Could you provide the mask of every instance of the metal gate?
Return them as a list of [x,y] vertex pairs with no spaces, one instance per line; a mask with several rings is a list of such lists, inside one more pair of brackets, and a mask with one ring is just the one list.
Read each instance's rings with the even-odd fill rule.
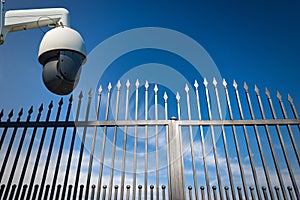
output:
[[0,167],[0,199],[137,199],[288,199],[300,199],[299,189],[300,175],[299,135],[300,121],[292,99],[288,94],[289,110],[278,91],[276,103],[272,100],[270,92],[266,89],[265,96],[261,96],[258,88],[254,86],[255,101],[251,97],[246,82],[241,90],[235,82],[229,87],[224,79],[221,85],[214,78],[211,85],[205,78],[202,85],[196,81],[192,86],[188,84],[180,93],[159,90],[159,86],[147,82],[142,85],[136,80],[134,87],[128,81],[122,85],[119,81],[114,88],[110,83],[107,88],[100,87],[96,94],[89,91],[86,99],[81,92],[78,97],[59,100],[55,115],[53,101],[46,108],[43,104],[36,110],[32,106],[27,113],[22,109],[15,115],[14,109],[10,111],[5,119],[5,111],[0,111]]

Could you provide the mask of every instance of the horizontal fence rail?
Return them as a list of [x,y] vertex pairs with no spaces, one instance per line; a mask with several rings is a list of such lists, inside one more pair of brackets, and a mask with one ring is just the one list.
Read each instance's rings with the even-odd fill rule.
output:
[[263,96],[256,85],[252,91],[245,82],[242,88],[234,81],[231,87],[226,81],[213,79],[211,83],[204,78],[202,85],[195,81],[194,85],[188,84],[176,93],[160,91],[160,86],[146,81],[143,85],[137,81],[132,85],[128,80],[123,86],[119,80],[115,86],[109,83],[107,87],[100,86],[95,94],[92,90],[81,92],[78,97],[61,98],[56,107],[52,100],[48,106],[42,105],[38,108],[30,107],[27,111],[22,109],[16,114],[14,110],[0,112],[0,199],[62,199],[92,199],[255,199],[300,199],[299,189],[300,179],[300,156],[299,152],[300,136],[300,120],[292,98],[283,99],[279,91],[274,97],[267,88]]

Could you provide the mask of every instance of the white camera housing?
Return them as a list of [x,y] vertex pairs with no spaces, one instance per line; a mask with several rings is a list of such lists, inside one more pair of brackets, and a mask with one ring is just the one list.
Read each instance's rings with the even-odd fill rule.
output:
[[52,92],[56,94],[63,95],[71,93],[78,82],[81,70],[81,66],[86,62],[86,51],[84,41],[78,32],[70,28],[70,24],[69,11],[63,8],[32,9],[24,10],[17,10],[7,11],[4,16],[3,8],[4,2],[3,0],[0,4],[0,45],[4,43],[6,37],[9,32],[21,31],[36,28],[40,28],[44,26],[55,27],[47,32],[44,36],[41,42],[38,54],[38,60],[43,66],[43,71],[42,75],[45,86]]
[[84,42],[82,38],[78,32],[68,27],[64,26],[59,26],[47,32],[44,36],[41,42],[39,50],[38,57],[39,62],[43,65],[43,71],[42,75],[45,86],[52,92],[61,95],[65,95],[71,93],[78,83],[81,70],[81,66],[86,62],[86,50]]

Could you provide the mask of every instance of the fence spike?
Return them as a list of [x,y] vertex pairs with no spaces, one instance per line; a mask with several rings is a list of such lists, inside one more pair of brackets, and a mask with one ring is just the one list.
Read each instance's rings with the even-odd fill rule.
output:
[[98,89],[98,94],[101,94],[103,89],[102,90],[102,85],[100,85]]
[[235,79],[233,82],[233,87],[237,90],[238,85]]
[[79,95],[80,96],[78,96],[80,100],[83,98],[83,92],[81,90]]
[[13,108],[8,115],[8,121],[10,121],[10,120],[13,116]]
[[199,86],[198,82],[196,81],[198,80],[195,80],[194,85],[195,88],[197,89]]
[[48,106],[48,108],[50,111],[53,107],[53,102],[52,100]]
[[217,82],[215,76],[213,79],[213,84],[215,88],[217,86]]
[[248,88],[249,89],[247,84],[248,83],[244,82],[244,88],[246,92],[248,92]]
[[227,83],[225,79],[223,79],[223,84],[224,88],[227,88]]
[[120,90],[121,86],[121,84],[120,80],[118,80],[117,85],[116,85],[118,90]]
[[255,83],[254,91],[255,91],[258,96],[259,94],[259,89]]
[[32,105],[28,111],[28,115],[30,116],[33,112],[33,107]]
[[149,86],[149,84],[147,80],[146,79],[145,85],[145,89],[148,90]]
[[271,98],[270,93],[271,92],[267,89],[269,88],[266,88],[266,94],[269,99]]
[[140,84],[138,79],[137,79],[135,84],[136,88],[138,88]]
[[164,92],[164,96],[163,97],[165,102],[167,102],[168,96],[166,92]]
[[129,88],[130,86],[130,81],[128,79],[126,82],[126,87]]
[[205,77],[203,83],[206,88],[208,86],[208,82],[206,78]]
[[188,83],[187,85],[186,83],[185,90],[188,94],[189,90]]
[[91,87],[88,93],[88,95],[90,98],[93,94],[93,91]]
[[158,88],[157,84],[155,84],[154,89],[155,94],[157,94],[158,90]]
[[176,96],[177,103],[179,103],[180,99],[179,91],[178,93],[177,91]]
[[282,101],[282,97],[279,91],[277,91],[277,97],[280,102]]
[[289,93],[288,96],[288,100],[292,105],[293,103],[293,99],[290,95]]

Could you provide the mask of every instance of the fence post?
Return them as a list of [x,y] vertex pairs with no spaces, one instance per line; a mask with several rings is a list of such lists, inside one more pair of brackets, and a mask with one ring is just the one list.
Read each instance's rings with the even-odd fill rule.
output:
[[182,147],[181,148],[182,143],[180,135],[179,127],[176,121],[176,117],[172,117],[170,122],[169,125],[169,135],[168,133],[169,141],[168,147],[169,149],[168,160],[169,170],[169,174],[168,172],[170,186],[169,187],[170,191],[169,195],[170,195],[169,199],[176,200],[182,200],[186,199],[185,192],[184,170],[183,166]]

